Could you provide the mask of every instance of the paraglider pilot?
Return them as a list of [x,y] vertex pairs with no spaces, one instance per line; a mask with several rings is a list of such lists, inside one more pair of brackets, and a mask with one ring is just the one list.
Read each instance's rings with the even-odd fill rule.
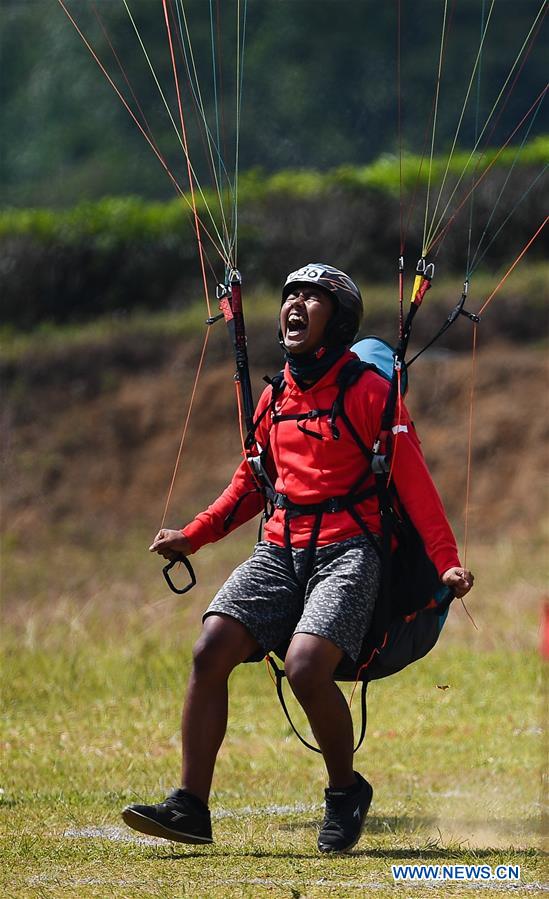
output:
[[[303,514],[303,504],[316,509],[331,498],[347,497],[365,465],[364,453],[342,422],[336,430],[329,416],[338,393],[338,374],[353,356],[349,348],[360,326],[364,308],[358,287],[345,273],[325,264],[310,264],[290,275],[283,288],[279,335],[285,354],[284,381],[274,401],[272,386],[266,387],[256,408],[257,442],[265,450],[266,466],[276,492],[273,512],[251,557],[235,570],[204,612],[202,632],[194,648],[192,669],[183,710],[182,729],[183,762],[181,786],[156,805],[130,805],[122,811],[125,822],[138,831],[186,843],[212,843],[212,832],[208,802],[216,759],[226,731],[228,708],[228,679],[233,669],[242,662],[260,659],[285,643],[285,672],[292,691],[303,708],[322,753],[329,779],[325,794],[325,817],[317,840],[320,852],[342,852],[354,846],[360,837],[373,793],[370,783],[353,768],[353,729],[349,708],[333,676],[343,657],[356,661],[371,624],[380,587],[381,563],[376,547],[381,531],[379,509],[371,472],[350,504],[332,502],[328,515]],[[470,590],[474,576],[461,566],[451,528],[425,462],[406,407],[401,406],[397,450],[392,475],[400,499],[421,538],[442,582],[460,598]],[[252,518],[263,509],[263,499],[246,459],[241,462],[225,492],[182,530],[161,529],[149,549],[169,560],[192,554]],[[367,371],[345,391],[345,411],[366,448],[375,445],[389,384],[372,371]]]

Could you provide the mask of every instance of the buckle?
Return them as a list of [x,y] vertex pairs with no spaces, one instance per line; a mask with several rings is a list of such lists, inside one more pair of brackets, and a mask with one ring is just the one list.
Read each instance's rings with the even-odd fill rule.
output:
[[383,474],[388,473],[389,469],[389,464],[387,458],[385,454],[374,453],[371,464],[371,468],[374,475]]

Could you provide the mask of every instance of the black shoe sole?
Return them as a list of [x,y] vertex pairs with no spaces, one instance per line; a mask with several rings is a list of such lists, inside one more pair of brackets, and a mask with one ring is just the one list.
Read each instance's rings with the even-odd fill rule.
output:
[[373,796],[373,788],[368,782],[369,792],[369,796],[366,808],[363,814],[360,829],[354,841],[348,845],[342,848],[334,848],[330,847],[322,848],[319,844],[318,847],[319,852],[326,854],[339,854],[348,852],[356,846],[360,839],[366,823],[366,820]]
[[154,820],[139,813],[130,808],[127,808],[122,811],[122,817],[125,823],[131,828],[142,833],[172,841],[190,844],[209,844],[213,843],[213,838],[209,837],[204,837],[192,834],[188,834],[168,828]]

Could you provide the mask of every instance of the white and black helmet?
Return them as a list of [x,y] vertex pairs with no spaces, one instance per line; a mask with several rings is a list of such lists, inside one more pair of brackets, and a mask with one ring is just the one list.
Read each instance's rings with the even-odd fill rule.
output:
[[289,274],[285,282],[282,292],[283,302],[296,285],[307,283],[316,284],[332,295],[337,300],[335,314],[329,325],[328,333],[329,337],[329,343],[350,345],[358,332],[363,315],[363,303],[360,291],[358,287],[346,273],[323,263],[310,263]]

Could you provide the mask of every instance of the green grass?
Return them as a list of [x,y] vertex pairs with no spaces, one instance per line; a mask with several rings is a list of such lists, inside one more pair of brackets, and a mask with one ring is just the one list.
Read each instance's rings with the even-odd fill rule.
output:
[[[369,742],[358,763],[375,784],[376,797],[366,833],[355,855],[333,860],[318,857],[314,847],[324,780],[321,764],[295,743],[278,709],[270,681],[260,666],[247,667],[233,675],[230,730],[220,758],[212,804],[216,839],[214,848],[142,844],[109,839],[109,828],[120,827],[118,809],[130,800],[160,796],[174,784],[178,767],[178,702],[188,669],[189,644],[166,647],[163,639],[134,634],[123,645],[101,645],[75,640],[65,652],[13,649],[8,658],[6,746],[7,776],[3,798],[7,832],[5,856],[10,872],[7,895],[110,895],[109,890],[121,895],[255,895],[251,878],[283,883],[278,895],[325,895],[332,880],[339,896],[369,881],[390,885],[390,863],[400,861],[521,864],[524,884],[542,878],[543,857],[533,849],[540,841],[538,817],[540,752],[539,668],[535,654],[498,652],[478,656],[465,649],[445,650],[398,678],[371,687]],[[279,814],[275,808],[299,804],[304,809]],[[86,828],[97,828],[105,834],[94,838],[82,835]],[[449,690],[436,689],[442,674]]]
[[[401,674],[370,686],[368,735],[356,765],[374,783],[374,801],[364,837],[354,853],[340,858],[321,858],[315,848],[325,777],[320,759],[301,747],[290,733],[263,665],[243,666],[232,676],[229,731],[219,758],[212,799],[215,845],[207,848],[135,841],[118,816],[127,801],[159,798],[176,783],[179,766],[179,709],[201,612],[216,584],[247,549],[241,535],[204,550],[197,559],[200,587],[185,601],[166,595],[155,558],[138,559],[134,541],[105,557],[102,574],[93,576],[92,559],[101,557],[98,548],[50,556],[50,569],[45,568],[47,547],[30,560],[21,546],[6,550],[5,595],[13,597],[5,607],[3,640],[4,770],[2,798],[4,878],[0,895],[28,897],[185,896],[195,897],[440,896],[439,890],[415,884],[393,886],[389,865],[400,862],[514,864],[523,866],[520,893],[537,894],[548,863],[541,849],[542,689],[537,643],[538,602],[543,583],[542,548],[477,547],[470,558],[484,589],[469,604],[480,629],[475,632],[457,605],[439,646],[427,658]],[[445,885],[461,897],[479,895],[471,885]],[[484,887],[480,895],[502,895]]]

